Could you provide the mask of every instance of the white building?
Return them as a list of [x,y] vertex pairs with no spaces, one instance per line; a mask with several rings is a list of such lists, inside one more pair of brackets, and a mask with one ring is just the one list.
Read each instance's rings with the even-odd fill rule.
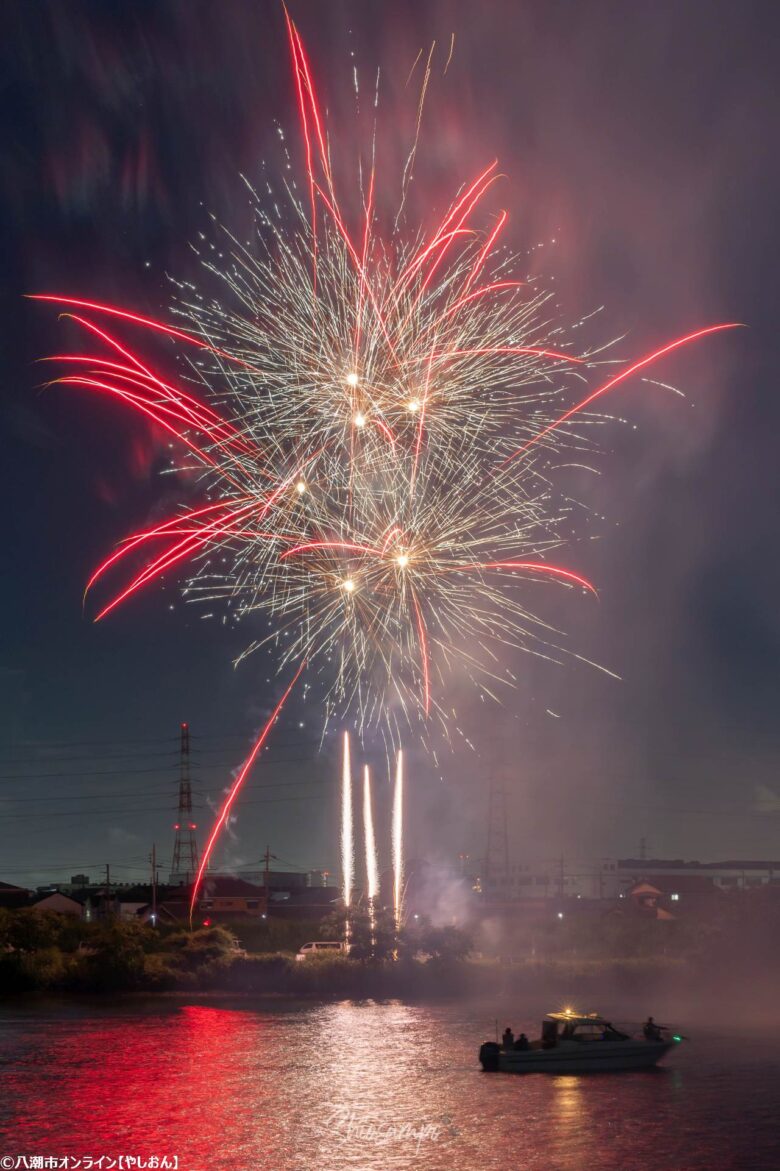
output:
[[581,861],[563,858],[511,863],[507,872],[500,868],[483,874],[479,882],[485,897],[500,900],[544,898],[613,899],[623,897],[641,881],[697,876],[722,890],[749,889],[780,881],[780,862],[747,860],[702,863],[697,861],[653,859],[601,859]]

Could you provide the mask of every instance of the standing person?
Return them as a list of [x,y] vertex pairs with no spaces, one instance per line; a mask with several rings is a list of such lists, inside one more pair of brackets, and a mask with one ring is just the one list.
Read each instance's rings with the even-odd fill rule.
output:
[[502,1036],[502,1045],[505,1050],[511,1050],[514,1045],[514,1036],[511,1028],[507,1025]]
[[649,1016],[643,1027],[643,1032],[646,1040],[653,1041],[658,1041],[662,1040],[660,1027],[656,1025],[652,1016]]

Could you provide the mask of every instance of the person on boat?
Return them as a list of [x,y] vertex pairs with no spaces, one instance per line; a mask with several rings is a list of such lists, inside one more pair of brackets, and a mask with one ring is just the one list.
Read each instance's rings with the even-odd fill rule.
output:
[[507,1025],[502,1036],[502,1045],[505,1050],[511,1050],[514,1046],[514,1035],[509,1025]]
[[530,1046],[528,1039],[525,1033],[521,1032],[514,1044],[515,1050],[522,1051],[529,1050]]
[[662,1039],[661,1028],[655,1024],[653,1016],[649,1016],[643,1027],[643,1033],[646,1040],[651,1041],[659,1041]]

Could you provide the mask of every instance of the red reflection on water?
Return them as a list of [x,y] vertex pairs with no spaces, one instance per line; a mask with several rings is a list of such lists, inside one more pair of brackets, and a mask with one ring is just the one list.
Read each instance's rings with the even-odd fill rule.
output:
[[[191,1005],[151,1019],[131,1011],[107,1021],[78,1015],[61,1024],[53,1035],[45,1027],[6,1079],[7,1101],[16,1101],[18,1108],[8,1120],[8,1130],[19,1153],[89,1155],[179,1155],[181,1168],[210,1168],[222,1156],[249,1146],[268,1149],[272,1137],[267,1116],[256,1107],[263,1094],[262,1086],[247,1080],[247,1057],[255,1063],[262,1057],[263,1030],[256,1020],[248,1033],[244,1013],[206,1006]],[[39,1081],[36,1095],[29,1095],[31,1077]]]

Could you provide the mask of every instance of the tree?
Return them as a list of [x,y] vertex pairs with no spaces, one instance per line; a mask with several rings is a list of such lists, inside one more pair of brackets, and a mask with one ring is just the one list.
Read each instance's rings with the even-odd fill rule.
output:
[[322,920],[320,938],[327,939],[349,940],[349,954],[352,959],[384,961],[393,957],[397,949],[397,940],[392,912],[384,908],[378,908],[371,914],[367,906],[360,904],[346,909],[335,910],[326,920]]

